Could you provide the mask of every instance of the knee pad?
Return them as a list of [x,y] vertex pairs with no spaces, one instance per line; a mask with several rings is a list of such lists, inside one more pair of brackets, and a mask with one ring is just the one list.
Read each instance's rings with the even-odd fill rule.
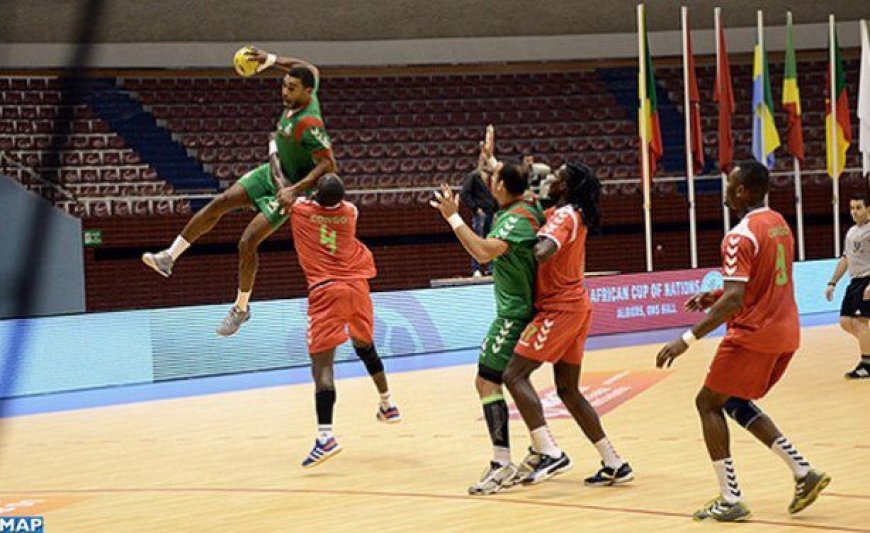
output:
[[750,400],[746,400],[732,397],[724,404],[724,409],[727,415],[737,422],[741,427],[747,428],[756,420],[764,414],[756,404]]
[[364,364],[369,374],[372,376],[384,371],[384,367],[382,361],[378,355],[373,344],[365,347],[354,347],[357,356]]

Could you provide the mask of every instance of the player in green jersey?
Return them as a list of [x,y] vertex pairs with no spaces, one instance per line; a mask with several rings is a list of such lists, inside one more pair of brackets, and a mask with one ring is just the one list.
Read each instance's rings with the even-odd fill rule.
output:
[[[481,165],[483,171],[493,173],[490,182],[492,192],[501,209],[497,215],[491,231],[485,240],[463,222],[457,211],[459,203],[448,186],[443,185],[432,204],[450,224],[466,251],[481,263],[492,263],[497,313],[481,346],[475,384],[481,401],[493,448],[493,457],[480,480],[468,489],[470,494],[480,495],[496,493],[513,484],[518,470],[511,460],[508,428],[509,412],[503,393],[502,376],[522,332],[536,313],[533,306],[536,263],[534,252],[538,230],[544,222],[544,216],[536,200],[523,199],[528,187],[528,177],[520,161]],[[492,158],[492,131],[490,126],[483,151],[491,155],[481,160]]]
[[315,66],[301,59],[282,57],[252,47],[248,57],[260,63],[258,73],[272,67],[287,71],[282,80],[282,99],[284,108],[270,137],[269,161],[248,172],[229,188],[215,198],[193,216],[169,248],[156,253],[146,253],[141,257],[144,263],[165,277],[171,276],[174,263],[191,244],[210,231],[224,214],[240,208],[253,208],[259,212],[245,229],[239,241],[239,286],[236,301],[216,333],[223,336],[234,335],[251,314],[248,304],[257,271],[259,244],[289,219],[284,213],[281,200],[294,197],[312,188],[323,174],[337,171],[330,139],[324,128],[317,92],[319,85],[319,71]]

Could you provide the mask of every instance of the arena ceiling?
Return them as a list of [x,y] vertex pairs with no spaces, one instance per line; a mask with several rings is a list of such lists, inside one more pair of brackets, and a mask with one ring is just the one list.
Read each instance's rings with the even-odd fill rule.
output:
[[[88,20],[92,39],[97,42],[175,42],[204,41],[227,42],[383,40],[396,39],[591,34],[631,32],[635,30],[636,0],[293,0],[260,0],[253,2],[214,0],[103,0],[101,15]],[[754,26],[758,7],[765,11],[767,25],[783,25],[785,10],[792,9],[796,23],[824,22],[832,12],[842,21],[870,17],[870,0],[694,0],[683,2],[672,0],[647,1],[649,26],[652,31],[679,29],[679,5],[690,4],[693,29],[712,28],[712,8],[722,4],[727,27]],[[0,42],[30,43],[75,41],[75,31],[87,0],[3,0],[0,21]]]

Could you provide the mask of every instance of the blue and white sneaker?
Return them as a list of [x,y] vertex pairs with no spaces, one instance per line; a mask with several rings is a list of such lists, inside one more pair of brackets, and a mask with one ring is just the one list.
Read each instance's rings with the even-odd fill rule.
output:
[[389,424],[395,424],[401,422],[401,415],[397,407],[398,406],[393,405],[386,409],[385,410],[383,406],[379,406],[378,411],[376,415],[377,420]]
[[544,454],[539,454],[538,460],[532,469],[520,482],[524,485],[536,484],[548,480],[554,476],[570,470],[572,466],[572,462],[568,456],[563,452],[560,457],[554,457]]
[[595,474],[586,478],[583,482],[588,486],[610,486],[629,482],[634,479],[633,471],[628,462],[623,463],[620,467],[616,469],[606,466],[602,461],[601,467]]
[[320,442],[320,439],[316,440],[314,446],[302,463],[302,467],[307,468],[311,468],[322,463],[341,452],[342,448],[333,436],[324,442]]

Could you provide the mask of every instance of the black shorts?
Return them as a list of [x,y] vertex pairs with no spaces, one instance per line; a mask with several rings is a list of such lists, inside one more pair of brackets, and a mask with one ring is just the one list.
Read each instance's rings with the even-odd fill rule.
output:
[[862,278],[853,278],[847,288],[841,307],[840,316],[857,317],[865,317],[870,318],[870,300],[864,300],[864,292],[870,282],[870,277],[864,277]]

